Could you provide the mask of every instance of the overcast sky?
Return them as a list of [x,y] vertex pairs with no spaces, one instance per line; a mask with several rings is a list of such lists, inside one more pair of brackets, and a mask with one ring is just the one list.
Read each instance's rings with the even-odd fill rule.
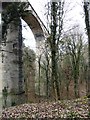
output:
[[[65,9],[68,11],[65,16],[64,25],[65,30],[67,31],[67,29],[73,27],[71,26],[78,25],[79,23],[81,31],[84,31],[85,26],[84,19],[83,7],[82,4],[83,0],[66,0],[67,4],[65,5]],[[46,15],[45,17],[46,10],[45,5],[51,0],[29,0],[31,4],[41,19],[46,26]],[[35,42],[34,37],[29,27],[27,25],[26,30],[24,27],[23,30],[23,36],[26,40],[25,41],[26,46],[30,46],[32,50],[33,48],[35,51]],[[26,24],[27,23],[23,22],[24,26],[26,26]],[[73,10],[70,10],[71,9]]]
[[[76,25],[80,25],[80,29],[83,33],[84,31],[85,26],[84,19],[83,7],[82,4],[83,0],[66,0],[67,2],[66,1],[67,5],[66,3],[65,8],[67,11],[65,16],[64,25],[65,30],[67,31],[68,28],[72,28],[72,26]],[[29,0],[31,4],[41,19],[44,23],[46,26],[46,17],[45,15],[46,11],[45,6],[49,0],[37,0],[37,3],[36,0]],[[26,46],[30,46],[32,50],[33,48],[35,51],[35,42],[34,38],[32,34],[29,30],[29,27],[28,30],[25,30],[24,28],[23,32],[24,36],[26,39],[25,44],[26,42]],[[71,9],[73,10],[70,10]]]

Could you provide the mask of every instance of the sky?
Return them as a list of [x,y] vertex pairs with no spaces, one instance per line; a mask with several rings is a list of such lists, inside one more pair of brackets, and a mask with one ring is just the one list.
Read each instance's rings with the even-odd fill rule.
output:
[[[25,46],[29,47],[29,48],[34,50],[35,52],[36,50],[36,42],[33,34],[31,30],[25,21],[22,20],[23,27],[22,28],[22,33],[24,40],[24,42]],[[25,26],[25,27],[24,28],[24,26]]]
[[[81,27],[79,28],[81,32],[84,32],[85,25],[84,18],[83,8],[82,4],[83,0],[67,0],[69,1],[65,0],[67,1],[65,6],[65,10],[68,12],[65,13],[64,24],[64,30],[66,31],[71,28],[72,28],[72,26],[78,25]],[[45,6],[49,0],[37,0],[37,3],[36,0],[29,0],[31,4],[39,16],[40,18],[47,27],[46,15],[45,17],[46,10]],[[23,35],[26,39],[25,42],[26,46],[31,46],[29,47],[35,51],[36,50],[35,47],[36,47],[35,44],[35,40],[33,35],[31,31],[30,33],[29,27],[27,30],[23,29]],[[24,24],[25,26],[25,23]]]
[[[81,31],[84,32],[85,25],[84,20],[84,16],[82,2],[84,0],[66,0],[65,10],[67,11],[65,15],[64,22],[64,30],[66,31],[72,27],[72,26],[77,25],[79,24],[80,28]],[[39,16],[40,18],[47,27],[47,22],[45,12],[46,14],[46,10],[45,6],[49,0],[29,0],[31,4]],[[32,32],[25,22],[23,21],[22,20],[23,26],[27,26],[25,27],[23,27],[23,31],[21,32],[23,32],[23,36],[25,39],[25,41],[24,42],[26,46],[28,46],[35,51],[36,49],[35,40]],[[1,20],[1,16],[0,18]]]
[[[84,23],[84,13],[83,13],[83,5],[82,2],[83,0],[74,0],[72,1],[72,0],[68,0],[68,3],[70,3],[68,8],[66,7],[67,10],[69,8],[70,9],[73,9],[66,13],[66,18],[68,21],[67,23],[70,27],[71,25],[78,24],[80,25],[80,27],[85,27],[85,23]],[[67,25],[64,26],[67,27]],[[71,3],[70,3],[71,2]]]

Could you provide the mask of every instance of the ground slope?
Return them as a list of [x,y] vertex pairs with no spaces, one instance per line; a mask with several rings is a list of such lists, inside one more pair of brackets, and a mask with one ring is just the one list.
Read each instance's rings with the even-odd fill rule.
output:
[[87,98],[79,98],[81,99],[71,100],[65,100],[54,102],[46,102],[31,104],[23,104],[19,106],[12,107],[4,109],[2,113],[2,119],[5,118],[18,118],[16,119],[21,118],[22,120],[24,119],[26,120],[26,118],[34,118],[35,120],[40,119],[40,120],[44,118],[45,118],[45,120],[53,118],[53,119],[60,118],[87,118],[88,112],[88,103],[87,105],[88,101]]

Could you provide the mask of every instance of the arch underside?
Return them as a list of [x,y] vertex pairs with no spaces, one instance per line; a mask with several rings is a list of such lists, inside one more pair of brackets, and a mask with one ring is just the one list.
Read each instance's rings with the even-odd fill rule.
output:
[[44,51],[42,50],[44,50],[45,36],[42,24],[40,23],[38,17],[32,12],[34,11],[30,12],[32,11],[29,12],[25,14],[24,13],[24,17],[23,15],[22,18],[27,24],[30,28],[34,36],[36,43],[36,50],[37,48],[36,52],[36,56],[38,56],[38,57],[42,54],[43,54]]
[[[45,48],[44,44],[45,42],[45,36],[43,28],[42,23],[40,23],[38,17],[37,19],[36,14],[34,17],[34,15],[32,12],[27,15],[25,13],[25,16],[21,18],[28,24],[28,25],[30,28],[35,38],[36,42],[36,61],[39,61],[37,60],[41,57],[42,64],[44,62],[45,62],[44,52]],[[36,67],[35,74],[36,74],[35,79],[38,78],[38,70],[39,66],[38,63],[39,62],[35,62]],[[45,90],[40,90],[40,94],[43,95],[45,95],[45,93],[46,95]],[[45,84],[43,81],[42,85],[43,87],[42,88],[46,87],[45,86]],[[35,87],[35,92],[37,95],[37,90]],[[35,86],[37,85],[38,81],[37,79],[37,83],[36,81]],[[43,80],[45,79],[44,77]]]
[[[46,29],[44,25],[35,11],[31,5],[31,3],[29,7],[31,7],[27,9],[29,10],[25,10],[21,16],[21,17],[28,25],[32,31],[36,40],[39,38],[44,38],[45,36],[44,30],[46,33],[45,29]],[[2,9],[6,9],[8,5],[9,5],[13,2],[2,2]]]
[[31,30],[35,38],[35,39],[37,43],[37,40],[41,41],[44,40],[44,34],[40,24],[37,19],[33,14],[30,14],[21,18],[27,23]]
[[36,40],[37,37],[44,37],[43,31],[40,24],[37,19],[38,18],[34,18],[36,17],[32,14],[30,14],[21,18],[28,24],[28,25],[32,31]]

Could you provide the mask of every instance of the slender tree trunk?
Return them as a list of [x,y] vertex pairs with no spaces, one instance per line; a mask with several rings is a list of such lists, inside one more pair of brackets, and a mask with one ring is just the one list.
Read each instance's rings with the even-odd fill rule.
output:
[[41,57],[40,57],[38,62],[39,66],[39,83],[38,87],[39,95],[40,97],[40,89],[41,85],[40,85],[41,73],[41,66],[40,65]]
[[69,80],[67,79],[66,83],[67,81],[66,85],[67,95],[67,100],[69,97]]
[[46,56],[47,63],[46,68],[46,95],[48,100],[48,98],[50,93],[49,92],[49,86],[50,88],[49,81],[49,59],[47,55]]
[[78,98],[79,98],[79,85],[78,81],[79,71],[78,65],[74,65],[74,89],[75,97]]
[[78,98],[79,98],[79,92],[78,83],[78,79],[76,78],[74,78],[74,87],[75,97]]
[[46,71],[46,83],[47,81],[46,86],[46,94],[48,100],[49,94],[49,83],[48,72],[48,68]]

